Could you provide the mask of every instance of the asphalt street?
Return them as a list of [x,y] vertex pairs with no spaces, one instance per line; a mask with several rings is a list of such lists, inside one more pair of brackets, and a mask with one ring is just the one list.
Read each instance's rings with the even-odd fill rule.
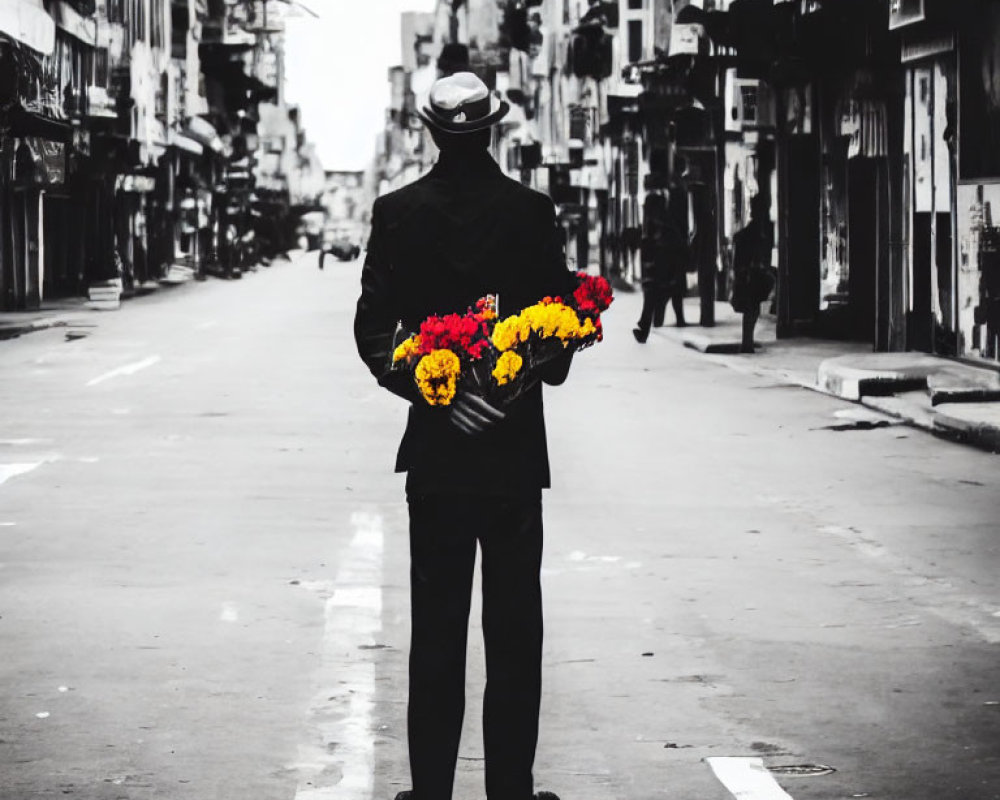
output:
[[[229,282],[192,283],[129,301],[117,312],[91,314],[86,327],[41,331],[0,346],[0,800],[73,797],[88,800],[385,800],[407,786],[404,715],[408,612],[407,530],[402,478],[390,472],[406,412],[401,400],[379,389],[356,356],[350,330],[361,265],[329,262],[321,272],[312,253]],[[642,347],[630,336],[640,299],[623,293],[606,316],[607,341],[577,357],[569,382],[545,395],[555,487],[546,494],[544,693],[536,780],[566,800],[761,800],[827,798],[992,800],[1000,797],[1000,469],[997,457],[898,425],[858,418],[858,406],[749,372],[744,356],[706,357],[655,335]],[[482,648],[474,633],[456,800],[483,797],[478,695],[482,689]]]

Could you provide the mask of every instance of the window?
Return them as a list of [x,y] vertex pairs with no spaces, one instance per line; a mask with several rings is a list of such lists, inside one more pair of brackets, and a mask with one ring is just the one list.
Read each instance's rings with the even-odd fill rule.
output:
[[165,49],[166,44],[164,33],[164,8],[162,0],[152,0],[150,11],[150,47],[158,49]]
[[643,24],[641,20],[630,20],[628,23],[628,60],[632,63],[637,62],[642,60],[643,48]]
[[628,8],[631,10],[640,10],[644,9],[645,4],[644,0],[628,0]]
[[190,22],[188,10],[187,6],[173,5],[171,7],[172,22],[171,26],[172,38],[172,57],[176,59],[185,59],[187,55],[187,47],[188,33],[190,26]]
[[109,56],[108,50],[104,48],[97,48],[94,54],[94,85],[106,88],[110,86],[110,79]]
[[754,85],[742,85],[740,88],[740,98],[742,113],[742,122],[746,125],[756,125],[758,121],[758,87]]
[[123,24],[125,20],[124,4],[124,0],[107,0],[107,19],[109,23],[118,24]]

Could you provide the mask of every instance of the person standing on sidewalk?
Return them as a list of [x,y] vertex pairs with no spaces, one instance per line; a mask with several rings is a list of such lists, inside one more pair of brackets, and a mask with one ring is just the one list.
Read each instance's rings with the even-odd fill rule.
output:
[[769,216],[769,200],[764,194],[757,194],[750,200],[750,218],[746,226],[735,234],[733,240],[733,261],[734,279],[731,304],[735,312],[742,313],[742,337],[740,353],[754,353],[754,329],[760,314],[760,304],[770,295],[774,282],[771,266],[771,259],[773,244],[773,231]]
[[[498,295],[501,315],[515,313],[542,297],[569,294],[576,280],[566,268],[562,236],[551,199],[506,177],[490,155],[491,127],[510,110],[473,73],[461,72],[435,81],[420,113],[441,153],[436,164],[424,178],[376,200],[354,325],[358,352],[380,385],[410,402],[408,422],[397,456],[396,470],[406,472],[411,568],[411,637],[409,667],[408,737],[412,790],[397,795],[397,800],[451,800],[464,712],[468,619],[477,543],[482,552],[483,627],[487,677],[483,721],[487,800],[531,800],[552,793],[535,794],[532,773],[538,733],[541,686],[542,614],[540,579],[542,548],[542,491],[550,481],[540,383],[502,411],[461,391],[449,406],[431,407],[421,397],[410,375],[388,369],[398,331],[415,331],[430,314],[462,313],[487,293]],[[549,363],[541,379],[552,386],[563,382],[570,368],[571,354]]]

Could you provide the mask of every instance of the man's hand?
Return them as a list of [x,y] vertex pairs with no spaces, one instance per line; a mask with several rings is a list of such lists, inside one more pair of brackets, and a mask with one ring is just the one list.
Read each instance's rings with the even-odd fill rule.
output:
[[468,435],[478,435],[493,427],[504,419],[506,414],[475,395],[459,393],[450,407],[449,416],[451,423]]

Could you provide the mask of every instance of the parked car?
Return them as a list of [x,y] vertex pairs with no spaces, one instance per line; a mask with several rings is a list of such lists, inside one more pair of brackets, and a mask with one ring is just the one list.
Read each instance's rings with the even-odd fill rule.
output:
[[342,239],[334,242],[320,249],[319,258],[319,268],[323,270],[325,256],[328,254],[332,255],[340,261],[345,262],[354,261],[360,256],[361,248],[357,245]]

